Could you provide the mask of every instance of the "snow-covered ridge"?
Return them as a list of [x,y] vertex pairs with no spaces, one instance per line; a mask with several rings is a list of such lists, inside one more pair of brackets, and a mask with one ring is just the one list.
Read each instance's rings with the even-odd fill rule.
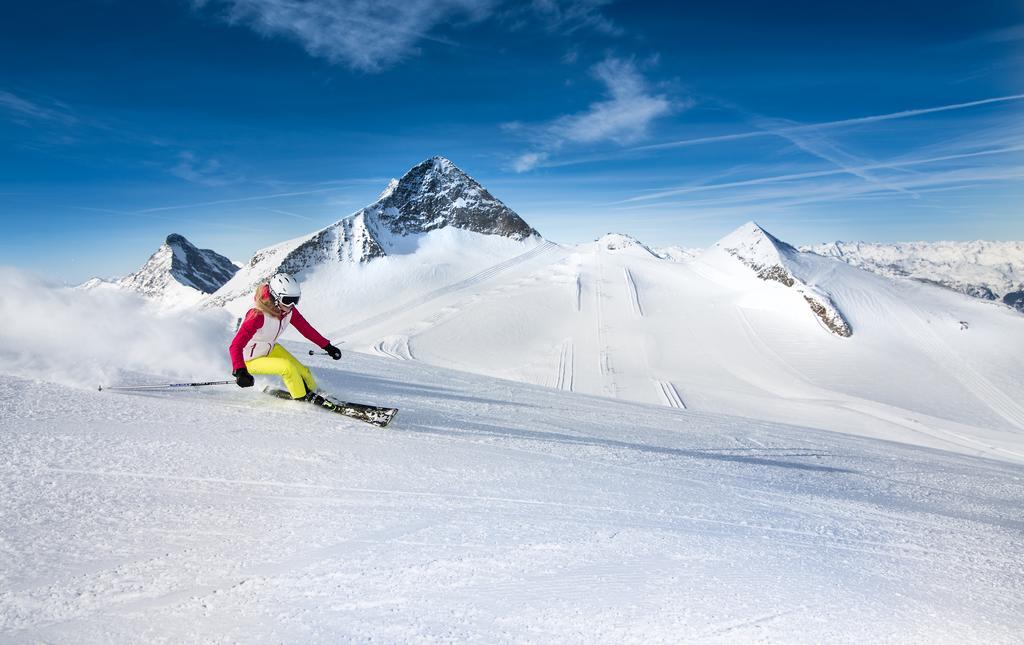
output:
[[514,212],[448,159],[436,156],[414,166],[399,179],[392,179],[375,202],[327,227],[308,235],[257,251],[239,274],[215,294],[208,304],[219,306],[248,295],[254,286],[274,273],[283,272],[300,275],[335,263],[358,264],[387,256],[414,253],[426,234],[450,227],[482,235],[497,236],[520,242],[540,239],[540,235]]
[[704,249],[676,246],[672,246],[651,248],[652,252],[660,258],[679,263],[686,263],[691,261],[700,255]]
[[631,249],[657,257],[657,254],[644,244],[635,238],[629,235],[620,233],[609,233],[599,238],[596,242],[598,248],[608,251],[615,252]]
[[1015,241],[925,242],[896,243],[836,242],[805,246],[800,250],[840,260],[860,268],[891,277],[905,277],[941,285],[968,295],[989,300],[999,300],[1024,312],[1024,242]]
[[852,336],[853,331],[845,316],[834,303],[830,294],[814,285],[814,275],[821,267],[812,254],[802,253],[792,246],[776,238],[754,222],[748,222],[717,242],[707,253],[725,252],[755,272],[758,278],[768,281],[774,281],[796,289],[803,297],[812,311],[832,333],[844,337]]

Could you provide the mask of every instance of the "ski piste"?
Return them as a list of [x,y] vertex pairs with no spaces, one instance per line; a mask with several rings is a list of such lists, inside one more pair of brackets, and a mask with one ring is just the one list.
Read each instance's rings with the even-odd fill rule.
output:
[[[316,398],[310,401],[314,405],[350,418],[362,421],[381,428],[386,427],[398,413],[398,409],[355,403],[336,401],[322,394],[317,394]],[[282,399],[295,400],[289,392],[267,386],[262,392]]]

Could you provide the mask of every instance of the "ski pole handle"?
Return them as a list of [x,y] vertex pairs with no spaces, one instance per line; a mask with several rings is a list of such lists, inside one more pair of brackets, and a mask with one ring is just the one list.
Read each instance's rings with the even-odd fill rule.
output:
[[197,382],[183,383],[156,384],[142,385],[98,386],[98,391],[111,390],[117,391],[140,390],[171,389],[177,388],[210,386],[217,385],[235,384],[235,380],[226,380],[222,381]]

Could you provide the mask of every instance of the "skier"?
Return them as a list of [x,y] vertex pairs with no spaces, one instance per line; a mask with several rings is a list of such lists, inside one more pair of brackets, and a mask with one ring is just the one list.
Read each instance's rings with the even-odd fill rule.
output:
[[233,374],[239,387],[250,387],[255,383],[252,374],[275,375],[281,376],[292,398],[298,400],[315,401],[317,384],[309,369],[302,364],[276,341],[291,323],[306,338],[324,350],[335,360],[341,359],[341,351],[322,336],[305,320],[296,307],[301,295],[299,283],[289,274],[279,273],[270,278],[268,282],[258,286],[254,294],[255,307],[249,310],[230,345]]

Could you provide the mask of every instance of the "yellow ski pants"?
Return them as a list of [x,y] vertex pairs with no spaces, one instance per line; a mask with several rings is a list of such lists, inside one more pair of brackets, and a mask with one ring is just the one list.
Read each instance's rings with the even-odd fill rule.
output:
[[282,377],[285,386],[293,398],[303,398],[308,391],[315,391],[318,386],[310,370],[296,359],[279,344],[275,344],[267,356],[259,357],[246,362],[246,367],[251,374],[268,375],[276,375]]

